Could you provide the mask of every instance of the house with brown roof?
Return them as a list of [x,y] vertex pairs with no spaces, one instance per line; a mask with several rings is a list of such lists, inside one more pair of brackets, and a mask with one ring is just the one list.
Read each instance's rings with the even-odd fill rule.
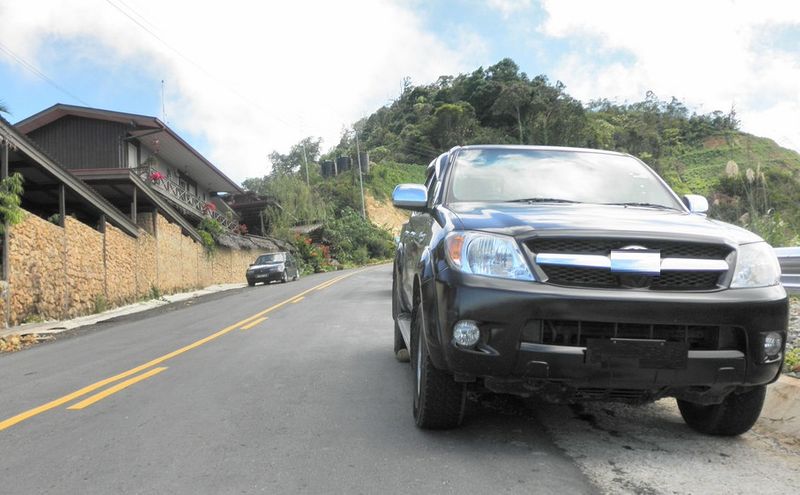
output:
[[51,157],[90,186],[115,207],[128,215],[132,222],[137,223],[139,213],[160,212],[172,222],[178,224],[186,235],[199,240],[195,227],[206,215],[214,218],[230,231],[234,231],[239,223],[238,214],[218,197],[244,192],[241,188],[164,123],[155,117],[62,104],[57,104],[17,123],[16,128],[26,135]]

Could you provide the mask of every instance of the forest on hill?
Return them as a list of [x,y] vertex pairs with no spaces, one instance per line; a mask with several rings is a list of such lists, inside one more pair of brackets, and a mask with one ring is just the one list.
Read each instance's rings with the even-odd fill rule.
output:
[[[691,192],[705,195],[712,206],[708,216],[741,225],[760,234],[774,245],[800,245],[800,154],[777,146],[772,140],[740,132],[735,110],[694,113],[676,98],[663,99],[649,92],[642,101],[618,103],[604,99],[584,103],[570,96],[562,82],[551,82],[544,74],[530,78],[509,58],[494,65],[456,76],[442,76],[432,84],[414,86],[409,80],[396,100],[356,123],[360,149],[368,151],[374,166],[364,178],[366,187],[377,197],[386,197],[397,182],[422,179],[422,168],[434,157],[456,145],[491,143],[587,147],[622,151],[638,157],[655,169],[680,194]],[[273,221],[277,232],[293,223],[320,221],[333,224],[360,212],[360,194],[355,176],[322,179],[317,162],[339,156],[356,156],[355,132],[345,132],[336,146],[324,153],[319,139],[307,138],[293,147],[287,155],[275,151],[270,157],[274,168],[269,176],[244,181],[247,188],[275,196],[285,208]],[[386,254],[374,246],[365,250],[368,258]],[[307,182],[305,162],[309,161]]]

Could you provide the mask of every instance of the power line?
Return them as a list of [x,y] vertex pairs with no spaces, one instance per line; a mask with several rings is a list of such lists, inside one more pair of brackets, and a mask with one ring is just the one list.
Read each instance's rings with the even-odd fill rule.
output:
[[147,33],[181,58],[193,66],[207,77],[226,89],[246,103],[254,106],[264,111],[266,115],[289,127],[299,130],[297,126],[288,122],[269,111],[257,102],[251,100],[238,91],[229,83],[219,78],[199,64],[168,43],[152,30],[143,24],[146,23],[154,27],[152,23],[121,0],[116,0],[123,5],[141,19],[141,22],[110,0],[105,1]]
[[89,104],[79,97],[67,90],[32,64],[20,56],[15,53],[2,43],[0,43],[0,49],[9,56],[26,69],[35,75],[51,85],[63,93],[86,106],[90,106]]

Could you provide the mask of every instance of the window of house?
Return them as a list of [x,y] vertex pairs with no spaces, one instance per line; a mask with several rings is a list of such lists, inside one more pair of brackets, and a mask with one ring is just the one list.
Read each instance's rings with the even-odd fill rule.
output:
[[198,188],[196,182],[186,175],[178,171],[180,188],[196,196],[197,196],[198,192]]
[[134,143],[129,141],[127,144],[127,168],[137,168],[139,165],[139,150],[138,145]]

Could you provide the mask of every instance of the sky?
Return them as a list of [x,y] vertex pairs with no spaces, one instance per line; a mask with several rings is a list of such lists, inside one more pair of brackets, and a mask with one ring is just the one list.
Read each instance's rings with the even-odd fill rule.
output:
[[510,56],[530,77],[541,74],[564,83],[569,93],[585,102],[602,97],[621,102],[642,100],[649,90],[664,100],[675,96],[696,112],[735,109],[744,131],[774,139],[783,146],[800,151],[800,1],[663,0],[482,0],[245,1],[109,0],[0,0],[0,100],[11,112],[6,118],[14,123],[59,102],[159,117],[235,181],[268,173],[270,151],[288,152],[290,146],[306,136],[322,136],[324,149],[333,146],[352,123],[396,99],[407,76],[413,84],[428,84],[441,76],[469,72]]

